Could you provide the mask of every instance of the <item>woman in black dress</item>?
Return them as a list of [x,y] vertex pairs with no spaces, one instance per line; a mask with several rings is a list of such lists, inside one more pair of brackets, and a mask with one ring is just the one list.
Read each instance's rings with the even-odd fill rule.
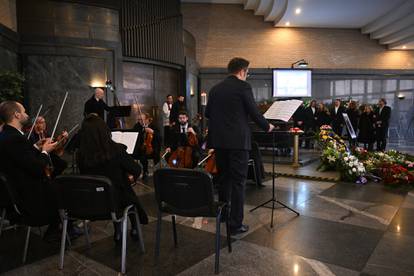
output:
[[358,127],[359,128],[358,141],[359,142],[364,144],[364,148],[369,151],[373,151],[373,145],[375,141],[375,116],[371,106],[370,105],[366,105],[363,113],[361,114]]
[[318,105],[318,108],[316,114],[317,119],[317,123],[318,129],[323,125],[330,125],[331,121],[331,118],[329,110],[324,104],[325,103],[320,102]]
[[[127,154],[125,145],[118,144],[111,139],[111,134],[110,130],[102,119],[96,115],[90,114],[83,120],[80,136],[80,141],[77,161],[81,174],[99,175],[108,177],[111,181],[114,188],[116,198],[120,208],[124,208],[129,205],[134,204],[137,209],[141,224],[148,224],[148,218],[137,197],[130,184],[130,177],[138,178],[141,173],[141,167]],[[138,239],[137,221],[132,214],[130,218],[132,228],[131,235],[134,239]],[[121,238],[121,227],[120,223],[114,223],[114,239],[117,243]]]

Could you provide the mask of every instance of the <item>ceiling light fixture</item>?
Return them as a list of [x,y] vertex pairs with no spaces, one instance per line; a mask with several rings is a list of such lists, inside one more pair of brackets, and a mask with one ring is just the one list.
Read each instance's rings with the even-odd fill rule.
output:
[[301,9],[300,8],[296,8],[295,12],[296,14],[300,14],[301,13]]

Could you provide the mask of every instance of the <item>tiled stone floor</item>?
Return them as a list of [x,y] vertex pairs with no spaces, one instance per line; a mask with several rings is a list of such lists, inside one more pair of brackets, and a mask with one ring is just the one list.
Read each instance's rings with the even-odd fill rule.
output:
[[[233,237],[233,253],[228,253],[225,242],[225,230],[223,224],[222,233],[223,237],[220,262],[221,275],[405,275],[414,275],[414,192],[407,193],[385,188],[381,184],[371,183],[362,186],[346,183],[322,182],[291,178],[279,177],[276,181],[276,193],[277,199],[295,208],[302,214],[298,217],[288,210],[279,208],[274,212],[275,226],[272,230],[270,224],[271,209],[261,208],[253,212],[248,212],[251,208],[269,199],[272,191],[272,181],[268,179],[264,188],[247,185],[246,192],[245,222],[250,225],[250,231],[246,234]],[[127,275],[214,275],[214,242],[215,220],[206,218],[177,218],[179,248],[174,248],[169,215],[164,217],[161,244],[161,254],[159,264],[155,266],[153,258],[154,250],[156,205],[154,198],[152,180],[150,179],[143,184],[139,184],[134,187],[151,218],[149,224],[143,227],[146,250],[145,254],[140,253],[137,242],[129,240],[127,251]],[[57,267],[59,243],[47,243],[40,238],[37,229],[33,230],[32,239],[29,247],[28,264],[22,266],[21,261],[24,239],[23,229],[5,231],[0,238],[0,272],[9,275],[117,275],[120,268],[120,250],[112,241],[112,224],[107,222],[91,222],[91,237],[93,241],[91,248],[86,247],[82,237],[75,241],[71,250],[66,252],[65,267],[61,272]],[[312,166],[301,170],[310,171]]]

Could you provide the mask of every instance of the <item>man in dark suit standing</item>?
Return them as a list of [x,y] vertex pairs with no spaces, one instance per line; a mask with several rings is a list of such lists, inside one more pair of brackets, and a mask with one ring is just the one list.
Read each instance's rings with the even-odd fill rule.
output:
[[306,108],[304,112],[305,116],[305,132],[306,136],[305,145],[306,148],[310,148],[310,143],[312,138],[315,134],[316,133],[317,121],[317,111],[316,102],[315,100],[311,100],[309,107]]
[[388,133],[389,122],[391,115],[391,109],[390,107],[386,105],[386,100],[382,98],[382,99],[379,100],[378,104],[378,108],[376,111],[376,138],[377,150],[380,151],[384,151],[386,147],[386,141]]
[[105,120],[104,116],[105,117],[104,111],[110,111],[110,107],[103,101],[104,95],[104,90],[101,88],[96,88],[93,96],[85,103],[84,108],[84,116],[87,116],[88,114],[95,113],[100,117]]
[[181,112],[186,112],[185,98],[183,95],[179,95],[176,102],[174,102],[171,108],[169,119],[170,121],[170,125],[173,126],[180,123],[179,122],[178,119],[180,111]]
[[271,132],[275,126],[268,123],[264,117],[260,113],[254,100],[251,86],[246,81],[248,71],[249,61],[242,58],[233,58],[228,65],[228,72],[230,75],[224,80],[213,87],[210,92],[205,114],[209,121],[208,147],[215,150],[217,164],[220,176],[219,191],[219,201],[231,202],[230,224],[231,232],[234,235],[248,231],[248,226],[243,224],[244,199],[245,184],[248,168],[249,151],[251,150],[251,131],[248,124],[249,117],[260,126],[263,130]]
[[49,153],[55,149],[57,142],[53,143],[47,139],[42,144],[40,143],[35,147],[27,138],[22,131],[23,126],[29,118],[24,108],[20,103],[12,101],[6,101],[0,104],[0,119],[5,122],[3,130],[0,134],[0,169],[5,173],[16,190],[20,205],[21,210],[23,214],[40,223],[46,224],[51,223],[57,224],[59,221],[57,210],[56,195],[50,183],[46,178],[45,169],[49,162]]
[[333,131],[338,135],[341,136],[342,134],[344,123],[343,115],[341,114],[345,113],[345,110],[343,106],[341,106],[341,101],[340,99],[336,99],[334,103],[334,107],[330,109],[331,118],[331,122]]

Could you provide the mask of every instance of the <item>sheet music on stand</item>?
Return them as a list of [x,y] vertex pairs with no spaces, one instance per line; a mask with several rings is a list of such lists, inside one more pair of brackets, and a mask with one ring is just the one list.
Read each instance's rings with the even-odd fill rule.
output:
[[280,120],[286,122],[290,121],[289,120],[298,108],[302,103],[302,101],[298,100],[287,100],[283,101],[275,101],[270,107],[264,114],[265,119]]
[[138,132],[131,132],[117,131],[113,131],[112,134],[112,140],[116,142],[124,145],[127,146],[127,152],[128,154],[132,154],[134,151],[134,150],[138,136]]

